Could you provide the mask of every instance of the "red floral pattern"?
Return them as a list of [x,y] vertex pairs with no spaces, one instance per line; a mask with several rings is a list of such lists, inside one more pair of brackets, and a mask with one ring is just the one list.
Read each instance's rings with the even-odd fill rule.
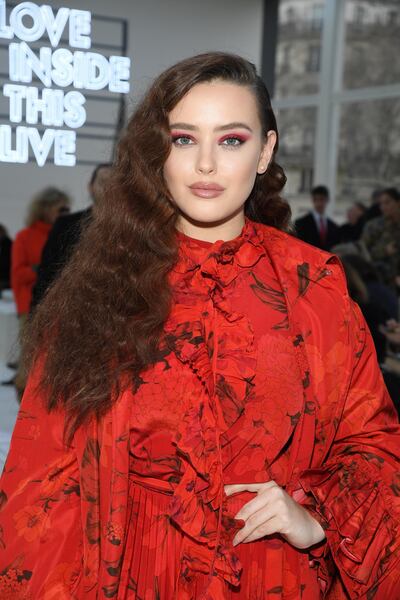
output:
[[[0,488],[0,598],[172,600],[278,599],[367,598],[379,600],[400,597],[399,534],[399,427],[376,363],[371,339],[358,308],[349,300],[339,260],[273,229],[248,221],[241,235],[230,242],[202,243],[180,235],[180,258],[170,278],[175,298],[157,364],[143,372],[133,391],[125,391],[107,416],[80,429],[68,449],[63,442],[64,416],[59,412],[46,415],[34,385],[39,373],[32,373],[22,404]],[[326,541],[310,551],[297,551],[277,535],[233,548],[232,539],[243,523],[233,516],[253,495],[246,492],[227,499],[223,484],[275,480],[312,512],[326,530]]]

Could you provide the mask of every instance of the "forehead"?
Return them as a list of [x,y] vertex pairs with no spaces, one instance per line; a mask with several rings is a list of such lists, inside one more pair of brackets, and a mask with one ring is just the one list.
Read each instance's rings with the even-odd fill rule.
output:
[[244,122],[254,127],[260,126],[256,100],[253,92],[246,86],[217,80],[198,84],[193,87],[178,103],[169,114],[170,123],[175,122],[186,122],[200,127],[211,125],[215,126],[230,122]]

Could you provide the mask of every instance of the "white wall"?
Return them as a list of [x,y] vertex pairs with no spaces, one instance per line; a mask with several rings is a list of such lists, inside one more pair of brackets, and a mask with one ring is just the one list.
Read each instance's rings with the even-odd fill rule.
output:
[[[131,109],[155,76],[168,66],[185,57],[209,50],[219,50],[236,52],[251,60],[260,68],[263,9],[263,0],[115,0],[111,3],[104,0],[70,0],[66,2],[55,2],[48,0],[44,3],[57,7],[62,6],[89,10],[98,15],[109,15],[126,18],[129,22],[129,55],[132,61],[131,93],[128,98]],[[25,165],[15,165],[0,163],[0,222],[6,225],[13,236],[22,226],[27,205],[32,194],[48,185],[56,185],[70,193],[74,200],[73,209],[80,209],[88,204],[87,184],[92,167],[59,167],[49,164],[41,168],[32,163]],[[111,143],[100,142],[96,157],[108,162],[111,152]],[[106,37],[107,33],[102,31],[102,42],[114,43]],[[93,39],[95,38],[97,25],[93,24]],[[96,115],[88,114],[88,119],[95,119]],[[109,32],[113,31],[110,24]],[[101,106],[95,110],[102,110]]]

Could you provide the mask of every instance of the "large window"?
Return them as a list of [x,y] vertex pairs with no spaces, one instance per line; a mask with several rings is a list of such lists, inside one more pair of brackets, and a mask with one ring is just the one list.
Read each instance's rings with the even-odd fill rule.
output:
[[278,39],[276,57],[274,107],[277,112],[281,143],[278,160],[286,170],[288,177],[286,193],[296,215],[309,208],[309,193],[311,185],[322,183],[328,185],[334,199],[333,213],[340,220],[344,216],[347,206],[356,199],[368,203],[371,193],[378,188],[390,185],[400,186],[400,135],[400,34],[400,1],[394,0],[279,0]]
[[367,100],[346,103],[341,107],[337,167],[337,194],[343,204],[355,200],[364,200],[370,196],[371,191],[392,183],[400,184],[399,170],[400,160],[400,97],[397,99]]
[[305,107],[303,108],[296,108],[280,109],[276,111],[277,118],[280,137],[280,145],[278,162],[280,162],[284,168],[288,179],[285,190],[286,196],[292,197],[296,197],[300,194],[308,198],[308,192],[313,181],[316,109],[313,107]]
[[400,4],[399,0],[383,1],[347,0],[345,7],[345,31],[343,77],[343,88],[348,89],[356,89],[368,86],[377,86],[400,83]]
[[291,96],[296,96],[300,94],[313,94],[319,91],[319,70],[322,26],[323,28],[322,9],[322,2],[287,0],[280,3],[278,39],[276,65],[276,79],[275,92],[276,98]]

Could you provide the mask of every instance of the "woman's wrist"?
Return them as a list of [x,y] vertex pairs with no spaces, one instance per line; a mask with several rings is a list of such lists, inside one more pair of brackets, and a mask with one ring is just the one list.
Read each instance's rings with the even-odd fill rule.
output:
[[309,545],[312,546],[318,544],[323,541],[326,537],[325,532],[320,522],[314,517],[313,512],[304,507],[303,507],[307,514],[307,517],[310,523],[312,533],[311,535],[313,542]]

